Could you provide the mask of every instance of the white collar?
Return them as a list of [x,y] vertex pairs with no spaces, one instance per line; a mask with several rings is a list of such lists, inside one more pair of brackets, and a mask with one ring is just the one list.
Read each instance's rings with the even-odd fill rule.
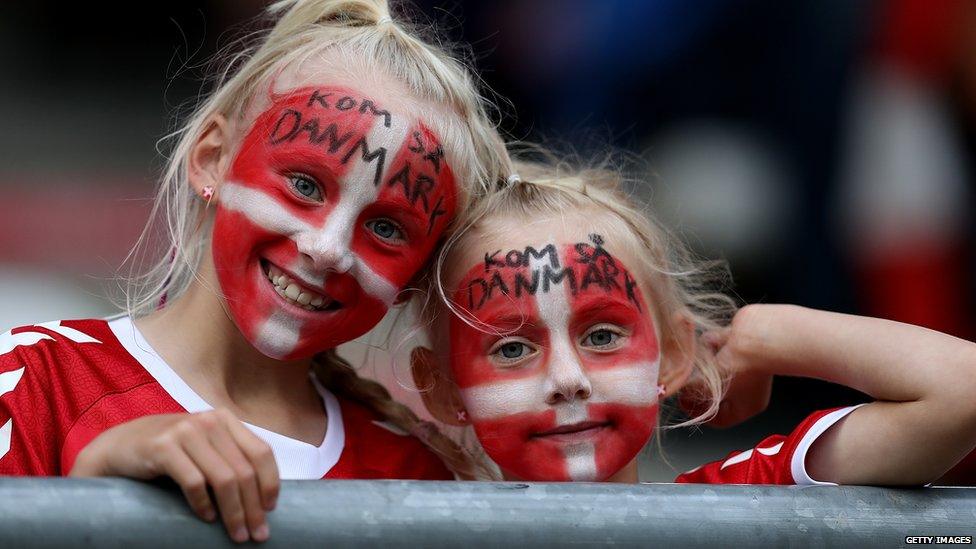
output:
[[[315,446],[245,422],[245,426],[270,445],[274,453],[281,479],[322,479],[338,461],[344,447],[345,437],[341,408],[335,396],[312,377],[312,381],[324,404],[328,419],[326,436],[320,446]],[[108,326],[125,349],[160,385],[174,400],[190,413],[213,410],[212,406],[197,394],[152,348],[128,315],[108,320]]]

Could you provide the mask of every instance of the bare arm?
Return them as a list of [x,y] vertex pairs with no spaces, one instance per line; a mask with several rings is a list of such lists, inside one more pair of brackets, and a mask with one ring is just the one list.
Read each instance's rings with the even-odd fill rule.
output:
[[924,328],[890,321],[821,311],[786,305],[752,305],[741,310],[734,320],[726,344],[718,355],[733,371],[817,378],[851,387],[873,396],[877,401],[856,410],[828,430],[812,446],[807,457],[807,470],[814,479],[844,484],[917,485],[935,481],[976,446],[976,344]]

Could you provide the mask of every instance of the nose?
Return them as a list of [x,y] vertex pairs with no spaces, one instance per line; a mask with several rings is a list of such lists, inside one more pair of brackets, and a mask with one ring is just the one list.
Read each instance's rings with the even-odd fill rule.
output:
[[562,353],[554,353],[553,362],[550,366],[546,389],[546,402],[552,406],[561,402],[571,402],[578,399],[583,400],[590,398],[592,391],[591,383],[585,373],[580,362],[576,356],[567,356]]
[[345,228],[328,225],[320,230],[310,231],[300,234],[296,240],[299,252],[308,257],[317,271],[332,271],[346,274],[354,265],[354,257],[350,249],[351,231]]

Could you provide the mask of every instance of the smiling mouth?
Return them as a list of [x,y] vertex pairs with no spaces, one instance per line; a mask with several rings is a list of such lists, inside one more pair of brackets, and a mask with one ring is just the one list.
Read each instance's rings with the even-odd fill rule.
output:
[[610,421],[599,422],[589,421],[560,426],[553,429],[538,433],[533,434],[531,438],[542,438],[571,441],[588,438],[600,432],[601,430],[610,426]]
[[268,262],[262,261],[262,269],[277,294],[290,304],[308,311],[334,311],[343,307],[340,302],[320,293],[314,291],[303,285],[298,281],[290,277],[279,268]]

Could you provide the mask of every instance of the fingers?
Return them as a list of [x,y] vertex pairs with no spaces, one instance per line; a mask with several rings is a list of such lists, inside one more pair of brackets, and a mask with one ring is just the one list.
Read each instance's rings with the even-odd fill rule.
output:
[[244,542],[249,538],[240,491],[236,483],[236,475],[231,467],[216,450],[204,432],[187,423],[180,434],[180,440],[183,448],[202,473],[215,494],[222,519],[229,535],[235,542]]
[[719,413],[708,424],[713,427],[724,428],[736,425],[764,411],[768,406],[772,390],[773,376],[766,374],[750,372],[738,374],[733,378],[721,403]]
[[244,519],[251,537],[256,541],[263,541],[267,539],[269,529],[265,519],[265,511],[259,490],[257,473],[246,456],[228,431],[226,422],[223,422],[208,433],[210,441],[218,452],[230,466],[234,474],[234,479],[240,499],[243,504]]
[[216,411],[193,415],[191,420],[180,425],[179,439],[183,448],[206,479],[217,499],[217,504],[227,532],[231,539],[239,543],[252,539],[262,542],[268,538],[269,531],[257,484],[257,474],[228,431],[225,422]]
[[180,487],[191,508],[197,516],[210,523],[216,519],[216,511],[207,489],[207,483],[203,474],[193,461],[179,445],[173,445],[164,450],[160,460],[166,472]]
[[729,338],[730,330],[726,328],[705,332],[702,336],[702,341],[709,347],[712,352],[717,354],[726,344]]
[[235,417],[229,413],[222,414],[230,435],[250,463],[257,475],[257,482],[261,500],[264,510],[269,511],[274,510],[280,489],[280,477],[274,455],[269,445],[251,432]]

